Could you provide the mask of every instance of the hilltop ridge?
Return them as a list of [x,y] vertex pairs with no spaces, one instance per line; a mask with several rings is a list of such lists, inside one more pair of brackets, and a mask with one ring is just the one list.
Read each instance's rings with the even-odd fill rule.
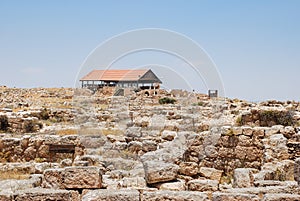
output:
[[[0,200],[38,200],[42,199],[59,200],[182,200],[190,201],[195,200],[217,201],[222,200],[262,200],[266,201],[289,200],[300,200],[298,181],[300,183],[300,135],[299,131],[300,121],[300,102],[290,101],[267,101],[256,103],[235,99],[221,98],[209,99],[207,95],[178,90],[158,90],[126,91],[124,96],[114,96],[116,88],[104,88],[94,93],[88,89],[52,88],[21,89],[0,87],[0,160],[0,175],[1,181]],[[67,153],[52,153],[53,145],[74,145],[74,155]]]

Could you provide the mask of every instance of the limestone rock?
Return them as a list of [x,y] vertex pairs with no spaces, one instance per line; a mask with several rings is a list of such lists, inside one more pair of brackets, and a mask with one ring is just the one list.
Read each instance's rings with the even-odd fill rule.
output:
[[178,162],[182,159],[184,154],[187,149],[187,142],[192,139],[196,137],[196,133],[186,132],[178,132],[177,136],[176,137],[173,141],[168,142],[166,145],[161,148],[157,150],[152,152],[148,152],[141,157],[142,162],[143,161],[155,161],[153,160],[159,161],[163,161],[169,163],[173,163]]
[[101,171],[99,168],[95,167],[66,167],[63,173],[63,183],[65,188],[69,188],[73,189],[80,188],[85,188],[89,189],[94,188],[100,188],[101,186],[102,180]]
[[86,134],[81,136],[80,137],[80,142],[84,147],[89,148],[97,148],[104,145],[106,143],[107,139],[104,135],[90,136],[86,136]]
[[235,135],[239,135],[243,134],[243,128],[241,127],[232,127],[231,130],[232,134]]
[[176,137],[177,133],[176,131],[172,131],[164,130],[162,133],[161,138],[162,136],[162,139],[171,141]]
[[117,158],[104,158],[99,162],[104,164],[104,166],[111,170],[132,170],[133,168],[134,167],[138,165],[143,165],[139,162],[134,160],[129,159]]
[[142,177],[127,177],[123,178],[119,183],[119,186],[123,188],[132,188],[137,189],[146,188],[147,185],[145,179]]
[[13,197],[10,192],[0,192],[0,201],[12,201],[13,199]]
[[52,168],[50,167],[54,168],[58,168],[59,166],[59,164],[55,163],[51,163],[51,164],[47,162],[42,162],[44,163],[35,163],[34,165],[36,175],[37,174],[41,174],[47,169]]
[[17,201],[32,201],[51,200],[71,201],[78,201],[79,199],[79,195],[77,191],[77,193],[65,190],[59,190],[47,189],[47,190],[40,188],[34,188],[32,189],[28,189],[20,191],[15,192],[14,200]]
[[165,124],[164,124],[166,119],[165,115],[158,114],[154,114],[152,117],[150,122],[149,123],[148,127],[153,129],[154,130],[162,130],[164,128]]
[[240,188],[225,189],[224,192],[231,193],[250,194],[254,194],[258,195],[270,193],[271,194],[282,194],[280,193],[287,194],[295,194],[293,193],[297,192],[298,186],[297,182],[293,182],[289,181],[290,182],[286,182],[284,186],[274,186],[258,187]]
[[47,145],[41,145],[38,150],[37,152],[38,156],[38,157],[43,158],[48,158],[49,154],[49,146]]
[[140,164],[136,164],[138,165],[132,166],[134,167],[130,170],[128,172],[131,178],[132,177],[141,177],[145,178],[145,173],[144,168],[142,163]]
[[199,168],[197,163],[193,162],[181,162],[179,165],[179,173],[185,175],[189,176],[193,176],[198,174],[198,168]]
[[125,142],[117,142],[119,141],[115,142],[114,147],[116,150],[123,150],[127,149],[127,143]]
[[144,140],[142,143],[142,149],[144,152],[148,152],[157,150],[157,143],[155,141],[151,140]]
[[96,155],[86,155],[88,154],[81,156],[79,160],[84,161],[88,161],[88,166],[101,166],[103,167],[104,165],[101,160],[102,160],[102,157],[98,155],[94,154]]
[[147,161],[143,163],[145,164],[144,165],[146,181],[149,184],[154,184],[154,183],[170,181],[176,179],[178,173],[179,167],[176,165],[171,163],[167,163],[160,161]]
[[281,125],[275,125],[265,130],[265,134],[268,138],[269,137],[275,134],[279,134],[280,133],[280,129],[281,130],[285,127]]
[[136,152],[136,153],[142,150],[143,149],[143,145],[142,142],[136,141],[130,141],[132,142],[128,143],[128,150],[131,152]]
[[113,179],[108,175],[103,175],[102,178],[102,187],[107,189],[112,190],[119,189],[120,187],[119,181],[117,179]]
[[271,162],[275,160],[284,160],[289,158],[287,143],[287,139],[281,134],[275,134],[268,137],[270,138],[264,141],[266,142],[265,145],[266,149],[265,154],[265,159],[267,162]]
[[215,180],[204,180],[197,179],[193,180],[190,180],[187,184],[189,190],[194,191],[202,191],[200,192],[207,191],[217,191],[218,189],[218,184],[219,182]]
[[253,131],[252,127],[247,126],[243,126],[242,129],[244,135],[248,136],[252,136],[253,132]]
[[231,193],[223,193],[215,192],[217,193],[213,193],[213,196],[212,201],[260,201],[259,197],[256,195],[247,194]]
[[141,127],[130,127],[128,128],[127,128],[126,132],[126,136],[129,137],[133,138],[137,138],[141,137],[142,133],[141,132]]
[[297,181],[300,186],[300,158],[298,158],[295,160],[294,169],[294,177],[295,181]]
[[62,179],[63,169],[46,169],[43,174],[44,176],[42,186],[45,188],[51,188],[55,189],[64,188]]
[[300,195],[290,194],[267,194],[263,197],[262,201],[299,201],[300,199]]
[[125,136],[121,135],[108,135],[106,136],[109,141],[113,143],[116,142],[126,142],[126,140]]
[[233,187],[238,188],[240,188],[251,187],[253,183],[253,178],[249,169],[245,168],[238,168],[234,170],[234,176]]
[[262,170],[258,173],[254,175],[256,181],[261,180],[270,180],[289,181],[293,181],[295,176],[297,175],[294,171],[294,161],[288,160],[284,160],[279,162],[266,163],[263,165]]
[[292,136],[296,134],[295,128],[291,126],[286,126],[288,127],[285,127],[280,130],[280,134],[281,133],[287,138],[289,138],[287,139],[294,137]]
[[207,194],[202,192],[181,191],[144,191],[141,196],[141,201],[171,201],[169,200],[176,201],[208,201],[211,199],[209,199]]
[[140,201],[140,198],[139,191],[135,190],[128,190],[130,189],[122,190],[110,190],[103,189],[99,190],[91,190],[86,193],[82,198],[82,201],[96,201],[100,200],[113,201]]
[[102,177],[100,168],[96,167],[65,167],[67,168],[55,169],[49,169],[44,172],[43,185],[45,187],[58,189],[56,188],[65,189],[65,188],[72,189],[81,189],[85,188],[88,189],[101,188],[102,181]]
[[199,170],[200,175],[203,176],[208,179],[220,181],[223,171],[215,169],[216,168],[201,167]]
[[72,160],[70,159],[65,159],[60,162],[61,167],[65,167],[72,166]]
[[170,146],[156,150],[157,151],[149,152],[145,153],[141,158],[142,161],[163,161],[167,163],[173,163],[179,160],[182,156],[184,152],[183,150],[179,149],[176,147],[172,149],[171,148],[171,144]]
[[255,181],[254,183],[255,187],[260,187],[275,186],[287,186],[289,185],[291,181],[285,181],[269,180],[262,180],[260,181]]
[[164,190],[179,191],[184,191],[186,190],[185,183],[184,181],[175,181],[177,182],[172,182],[164,183],[159,186],[159,190]]
[[32,176],[30,177],[32,178],[20,180],[11,179],[13,180],[4,180],[0,181],[0,183],[1,189],[0,187],[0,192],[5,191],[10,192],[14,192],[20,190],[29,189],[27,188],[32,188],[40,186],[41,182],[41,175],[36,175]]
[[24,152],[24,157],[26,161],[29,161],[34,159],[36,155],[36,149],[33,147],[28,147]]
[[23,136],[23,137],[20,142],[21,147],[22,149],[26,149],[27,148],[29,144],[29,140],[30,136]]

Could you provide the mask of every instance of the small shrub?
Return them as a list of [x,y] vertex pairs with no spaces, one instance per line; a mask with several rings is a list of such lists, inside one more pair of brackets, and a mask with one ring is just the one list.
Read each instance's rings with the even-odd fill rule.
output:
[[36,132],[43,127],[43,124],[41,122],[33,121],[28,121],[24,122],[24,127],[23,127],[25,132],[27,133],[31,133]]
[[205,106],[205,102],[201,101],[196,104],[199,106]]
[[200,102],[194,103],[193,102],[192,106],[205,106],[206,105],[205,102],[201,101]]
[[76,129],[62,129],[64,130],[59,130],[55,133],[58,135],[74,135],[78,134],[78,130]]
[[42,108],[40,115],[40,119],[44,120],[48,120],[50,116],[49,113],[50,115],[50,111],[48,109],[44,108],[43,110]]
[[160,99],[159,100],[159,104],[173,104],[177,101],[175,99],[167,97],[165,97]]
[[241,112],[237,110],[233,110],[232,109],[231,114],[236,115],[237,115]]
[[293,126],[297,124],[293,117],[293,111],[288,111],[268,110],[261,110],[259,111],[252,111],[251,114],[247,114],[239,116],[236,120],[236,124],[240,126],[245,125],[252,125],[254,124],[260,126],[271,126],[278,125],[289,126]]
[[34,112],[30,114],[34,117],[36,117],[41,120],[48,120],[50,117],[50,110],[49,110],[45,108],[44,108],[39,112]]
[[34,123],[32,121],[28,121],[24,123],[24,126],[25,132],[29,133],[34,132]]
[[10,157],[12,153],[10,152],[12,151],[7,151],[5,152],[1,151],[0,154],[0,163],[5,163],[10,161]]
[[261,126],[272,126],[272,124],[277,125],[289,126],[293,126],[295,123],[293,116],[291,111],[283,111],[269,110],[265,110],[267,111],[262,111],[260,114],[260,121]]
[[240,117],[237,117],[236,122],[237,125],[240,126],[244,125],[242,116],[238,116]]
[[234,136],[234,133],[232,129],[229,129],[225,135],[226,136],[230,136],[228,137]]
[[220,183],[223,184],[225,183],[230,184],[233,179],[233,177],[232,172],[231,174],[225,175],[226,174],[222,175],[222,176],[220,180]]
[[37,163],[42,163],[47,161],[47,159],[45,158],[38,158],[40,157],[36,158],[33,160]]
[[0,130],[3,131],[7,131],[9,126],[8,119],[6,115],[1,115],[0,118]]

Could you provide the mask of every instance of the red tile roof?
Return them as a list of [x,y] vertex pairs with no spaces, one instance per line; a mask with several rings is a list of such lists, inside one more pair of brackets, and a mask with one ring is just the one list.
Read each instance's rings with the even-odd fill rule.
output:
[[149,69],[144,69],[140,70],[94,70],[79,80],[82,81],[137,81],[149,71]]

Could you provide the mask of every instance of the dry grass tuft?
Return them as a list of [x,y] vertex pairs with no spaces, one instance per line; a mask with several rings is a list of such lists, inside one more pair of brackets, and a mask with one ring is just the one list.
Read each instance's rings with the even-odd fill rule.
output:
[[64,130],[60,130],[56,131],[57,136],[58,135],[63,135],[61,136],[66,135],[77,135],[78,133],[78,129],[62,129]]
[[117,129],[102,129],[101,132],[102,134],[107,136],[108,135],[116,135],[117,136],[124,135],[124,131]]
[[119,129],[113,129],[107,128],[109,129],[91,128],[83,128],[79,129],[64,129],[56,131],[56,134],[59,135],[63,136],[66,135],[107,135],[124,135],[124,131],[123,131]]
[[16,179],[17,180],[29,179],[30,174],[22,172],[23,171],[11,170],[10,171],[2,172],[0,172],[0,180]]

